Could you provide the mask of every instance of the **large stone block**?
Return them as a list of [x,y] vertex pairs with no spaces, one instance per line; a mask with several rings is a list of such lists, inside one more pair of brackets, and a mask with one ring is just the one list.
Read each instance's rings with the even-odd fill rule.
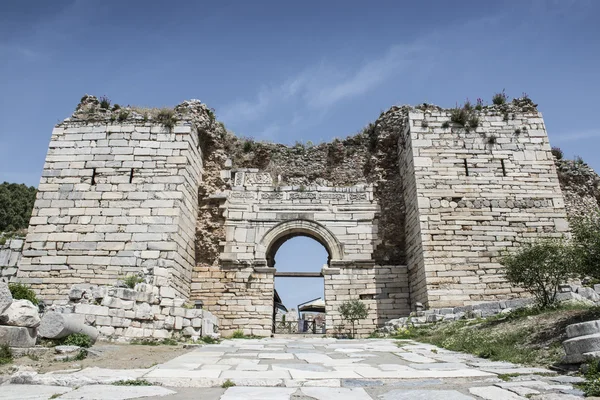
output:
[[575,363],[584,362],[584,353],[596,352],[600,352],[600,334],[592,334],[590,335],[580,336],[569,339],[563,342],[563,346],[566,354],[564,361],[570,363]]
[[11,326],[0,326],[0,344],[4,345],[8,345],[10,347],[30,347],[35,346],[37,334],[36,333],[36,329],[32,328],[21,327]]
[[566,329],[567,337],[570,338],[589,335],[593,334],[600,333],[600,320],[594,320],[596,321],[591,321],[570,325]]
[[0,323],[6,325],[12,326],[29,327],[33,328],[38,326],[40,322],[38,307],[36,306],[28,300],[14,300],[10,306],[0,315]]

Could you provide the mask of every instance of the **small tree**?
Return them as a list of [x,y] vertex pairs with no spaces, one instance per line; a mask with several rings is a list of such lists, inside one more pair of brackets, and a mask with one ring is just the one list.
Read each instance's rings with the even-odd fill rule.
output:
[[575,254],[578,265],[578,273],[583,277],[588,276],[596,279],[600,279],[600,213],[598,214],[582,218],[572,221],[571,225],[573,236],[573,246],[575,250]]
[[365,304],[359,300],[355,299],[350,301],[344,302],[338,309],[343,319],[350,322],[352,326],[352,332],[351,337],[354,338],[356,333],[355,329],[355,325],[356,321],[366,318],[368,314],[368,310]]
[[541,239],[533,243],[524,245],[515,252],[504,257],[501,262],[504,266],[507,279],[513,284],[520,286],[534,295],[539,306],[544,308],[551,306],[555,303],[559,285],[575,275],[576,262],[573,256],[573,249],[562,239]]

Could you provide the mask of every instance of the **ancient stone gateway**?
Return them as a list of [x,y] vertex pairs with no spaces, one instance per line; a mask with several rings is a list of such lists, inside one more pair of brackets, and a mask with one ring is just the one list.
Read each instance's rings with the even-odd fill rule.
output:
[[296,187],[274,186],[269,173],[239,170],[233,173],[235,182],[225,207],[225,224],[226,238],[218,270],[248,274],[249,284],[225,286],[220,293],[217,288],[228,278],[218,275],[212,283],[207,277],[192,287],[192,297],[202,298],[206,302],[213,298],[222,311],[230,310],[235,317],[222,319],[221,328],[250,327],[263,335],[269,333],[272,320],[275,261],[275,253],[284,242],[296,236],[307,236],[321,243],[328,252],[328,265],[322,272],[325,283],[326,324],[330,329],[342,323],[336,311],[342,302],[356,298],[363,299],[369,306],[370,313],[368,326],[377,326],[392,318],[397,318],[410,312],[407,270],[406,265],[378,265],[372,256],[378,241],[378,217],[380,209],[373,196],[373,188],[367,185],[350,187]]
[[465,110],[469,121],[456,122],[452,111],[429,105],[393,107],[357,135],[328,143],[288,146],[239,138],[226,131],[208,107],[198,101],[183,102],[170,112],[101,109],[96,98],[85,95],[74,114],[54,129],[16,279],[31,285],[46,302],[64,302],[72,284],[112,285],[127,275],[136,274],[154,283],[159,300],[163,292],[202,304],[219,318],[221,330],[226,335],[237,329],[260,336],[272,334],[275,253],[286,240],[299,235],[311,237],[327,248],[328,262],[323,271],[328,331],[342,323],[337,308],[345,300],[360,299],[369,306],[369,317],[359,323],[358,332],[364,334],[421,306],[435,308],[463,306],[524,296],[523,291],[506,282],[499,263],[501,252],[540,236],[561,236],[568,230],[567,213],[543,120],[531,99],[518,99],[508,104]]

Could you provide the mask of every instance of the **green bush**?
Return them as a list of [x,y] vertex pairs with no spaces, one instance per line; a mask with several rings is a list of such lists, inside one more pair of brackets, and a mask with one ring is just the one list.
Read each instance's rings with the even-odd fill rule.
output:
[[109,98],[105,96],[101,96],[99,100],[100,100],[100,107],[107,110],[110,109],[111,102]]
[[244,338],[245,336],[243,331],[239,329],[237,330],[235,330],[232,335],[231,338],[235,338],[239,339],[240,338]]
[[600,396],[600,376],[599,365],[598,361],[594,361],[587,364],[587,370],[585,374],[586,382],[582,383],[580,387],[584,392],[586,397]]
[[63,345],[76,346],[87,348],[91,347],[93,343],[90,337],[84,334],[80,333],[71,334],[63,339],[62,342]]
[[525,244],[516,251],[503,257],[501,263],[505,268],[506,279],[513,284],[521,287],[533,294],[539,306],[543,308],[555,305],[559,285],[575,275],[577,263],[574,258],[573,248],[562,239],[549,239],[540,239],[533,243]]
[[224,388],[229,388],[237,385],[232,381],[229,379],[228,379],[222,383],[221,387]]
[[164,126],[168,128],[169,130],[173,128],[177,122],[177,119],[175,115],[175,111],[173,109],[165,108],[161,108],[156,115],[156,121],[160,123]]
[[0,232],[10,232],[27,228],[35,200],[37,191],[35,187],[29,187],[25,185],[3,182],[0,186]]
[[211,336],[203,336],[199,339],[203,342],[207,344],[214,344],[219,343],[219,340]]
[[470,115],[469,111],[462,108],[456,107],[451,110],[451,121],[462,126],[466,126],[469,119]]
[[597,280],[600,279],[600,214],[596,214],[571,221],[571,225],[573,236],[572,242],[574,247],[577,264],[577,272],[583,277],[587,276]]
[[129,288],[133,289],[139,283],[145,282],[143,278],[136,275],[129,275],[123,279],[123,283]]
[[35,292],[25,285],[18,283],[9,283],[9,289],[12,295],[13,299],[18,300],[28,300],[35,305],[39,305],[39,301],[36,296]]
[[564,155],[563,151],[558,147],[552,147],[551,151],[554,156],[559,160],[563,159]]
[[355,328],[355,324],[358,320],[366,318],[368,314],[368,308],[364,303],[357,299],[349,301],[343,303],[339,306],[338,310],[341,315],[343,319],[350,322],[352,327],[352,338],[354,338],[356,332]]
[[128,117],[130,114],[131,113],[127,110],[120,110],[118,116],[118,121],[121,122],[125,121]]
[[508,97],[505,93],[505,92],[504,88],[503,91],[498,93],[495,93],[493,96],[492,101],[494,105],[502,105],[507,103]]
[[11,363],[13,361],[13,357],[12,352],[9,346],[5,344],[1,345],[0,346],[0,365],[7,364]]

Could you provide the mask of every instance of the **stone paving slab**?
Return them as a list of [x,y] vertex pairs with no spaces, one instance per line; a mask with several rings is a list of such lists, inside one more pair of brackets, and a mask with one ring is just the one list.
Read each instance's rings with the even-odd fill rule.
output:
[[[163,391],[154,391],[158,387],[145,387],[149,398],[215,400],[271,399],[276,400],[362,400],[431,399],[454,400],[520,400],[530,396],[560,400],[565,399],[582,398],[572,384],[581,380],[575,377],[559,376],[546,369],[525,367],[509,363],[491,361],[411,341],[401,341],[402,349],[397,345],[399,341],[386,339],[344,340],[313,338],[288,338],[282,339],[226,340],[217,345],[205,345],[150,369],[138,370],[120,370],[89,368],[79,371],[63,371],[45,374],[23,371],[12,376],[11,383],[37,384],[38,386],[8,385],[12,397],[4,396],[4,385],[0,390],[0,400],[11,398],[41,398],[35,389],[55,385],[58,391],[47,395],[62,394],[66,398],[129,399],[129,391],[109,384],[122,379],[144,379],[162,387]],[[499,379],[498,374],[515,374],[508,383]],[[226,390],[220,386],[229,379],[237,385]],[[24,396],[13,395],[20,390]]]
[[0,400],[13,400],[17,399],[28,400],[46,400],[55,395],[60,395],[71,391],[73,388],[56,386],[36,385],[4,385],[0,386]]
[[466,395],[454,390],[393,390],[379,397],[382,400],[433,400],[437,399],[444,400],[473,400],[474,397]]
[[59,400],[83,399],[88,400],[103,400],[107,399],[116,400],[123,400],[143,398],[153,398],[176,394],[176,391],[162,387],[154,386],[125,386],[103,385],[92,385],[85,386],[69,392],[59,397]]

